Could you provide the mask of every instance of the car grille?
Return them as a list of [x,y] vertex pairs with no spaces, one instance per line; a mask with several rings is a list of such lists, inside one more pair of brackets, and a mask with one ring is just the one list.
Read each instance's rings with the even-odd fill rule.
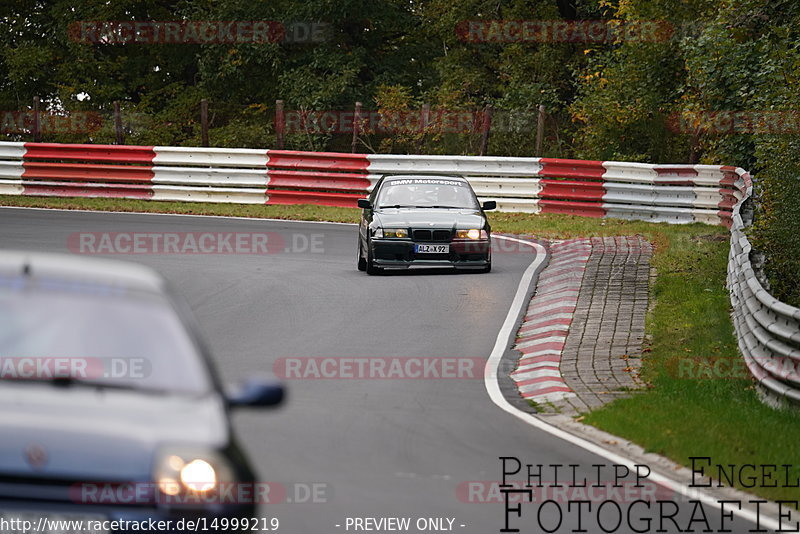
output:
[[437,230],[419,229],[417,230],[413,230],[412,235],[414,241],[439,242],[450,242],[452,234],[451,230]]
[[[85,481],[74,479],[43,478],[1,475],[0,480],[0,500],[22,500],[28,502],[52,502],[81,503],[83,484],[87,484],[87,495],[97,499],[102,499],[102,488],[124,487],[125,483],[117,481],[112,482],[104,481]],[[146,498],[146,494],[142,493],[130,502],[116,504],[135,506],[150,503],[142,500]],[[106,498],[111,500],[116,493]]]

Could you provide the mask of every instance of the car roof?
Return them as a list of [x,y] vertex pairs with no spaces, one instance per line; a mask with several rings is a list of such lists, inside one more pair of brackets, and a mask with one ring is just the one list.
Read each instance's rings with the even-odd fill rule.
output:
[[29,277],[35,280],[39,279],[54,280],[92,286],[111,286],[122,289],[161,294],[165,292],[166,281],[153,270],[145,266],[128,262],[99,258],[83,257],[67,254],[0,250],[0,277]]
[[468,180],[464,177],[459,175],[428,173],[404,173],[402,174],[385,174],[381,177],[385,179],[407,179],[411,178],[434,179],[444,179],[456,181],[460,181],[468,183]]

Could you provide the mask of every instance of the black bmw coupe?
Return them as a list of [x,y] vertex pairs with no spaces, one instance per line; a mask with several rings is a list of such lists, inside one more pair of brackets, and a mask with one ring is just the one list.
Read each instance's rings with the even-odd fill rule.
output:
[[384,269],[403,269],[411,267],[435,268],[442,267],[489,272],[492,266],[490,225],[483,211],[497,208],[495,200],[480,203],[468,181],[464,177],[431,175],[385,175],[377,182],[369,198],[359,200],[358,205],[363,209],[359,230],[358,257],[358,269],[369,274],[378,274]]

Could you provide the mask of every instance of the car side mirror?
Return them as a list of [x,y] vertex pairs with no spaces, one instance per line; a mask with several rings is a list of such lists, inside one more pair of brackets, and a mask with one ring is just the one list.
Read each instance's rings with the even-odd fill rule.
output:
[[495,210],[497,207],[497,202],[492,200],[493,201],[486,201],[482,204],[482,208],[484,211],[491,210]]
[[370,209],[372,206],[371,202],[367,199],[358,199],[357,204],[359,208],[368,209]]
[[283,402],[285,395],[285,388],[281,383],[259,379],[249,379],[240,385],[237,390],[226,395],[228,405],[232,407],[239,407],[243,406],[256,407],[277,406]]

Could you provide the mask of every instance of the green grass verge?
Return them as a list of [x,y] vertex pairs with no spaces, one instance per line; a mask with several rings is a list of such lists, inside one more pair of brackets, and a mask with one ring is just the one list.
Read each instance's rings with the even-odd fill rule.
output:
[[358,222],[359,213],[356,209],[306,205],[277,205],[176,202],[122,199],[92,198],[60,198],[38,197],[0,196],[0,205],[9,206],[125,212],[164,213],[172,213],[196,215],[213,215],[264,218],[318,221],[345,222]]
[[[642,377],[651,386],[586,415],[582,421],[636,442],[646,449],[688,466],[690,456],[710,456],[713,464],[792,464],[794,476],[800,475],[797,449],[800,442],[800,413],[774,410],[759,402],[752,380],[740,375],[714,371],[714,362],[732,365],[740,361],[729,315],[730,306],[725,283],[728,246],[727,229],[700,224],[672,225],[608,219],[602,220],[568,216],[491,213],[494,231],[554,238],[641,234],[656,246],[652,263],[658,275],[651,289],[651,310],[647,318],[647,331],[653,338],[644,351]],[[312,206],[271,206],[160,202],[102,199],[70,199],[19,197],[0,197],[0,204],[6,205],[118,211],[160,212],[354,222],[359,218],[355,209]],[[770,499],[800,500],[799,488],[758,487],[744,489]],[[712,365],[710,372],[701,373],[698,362]]]

